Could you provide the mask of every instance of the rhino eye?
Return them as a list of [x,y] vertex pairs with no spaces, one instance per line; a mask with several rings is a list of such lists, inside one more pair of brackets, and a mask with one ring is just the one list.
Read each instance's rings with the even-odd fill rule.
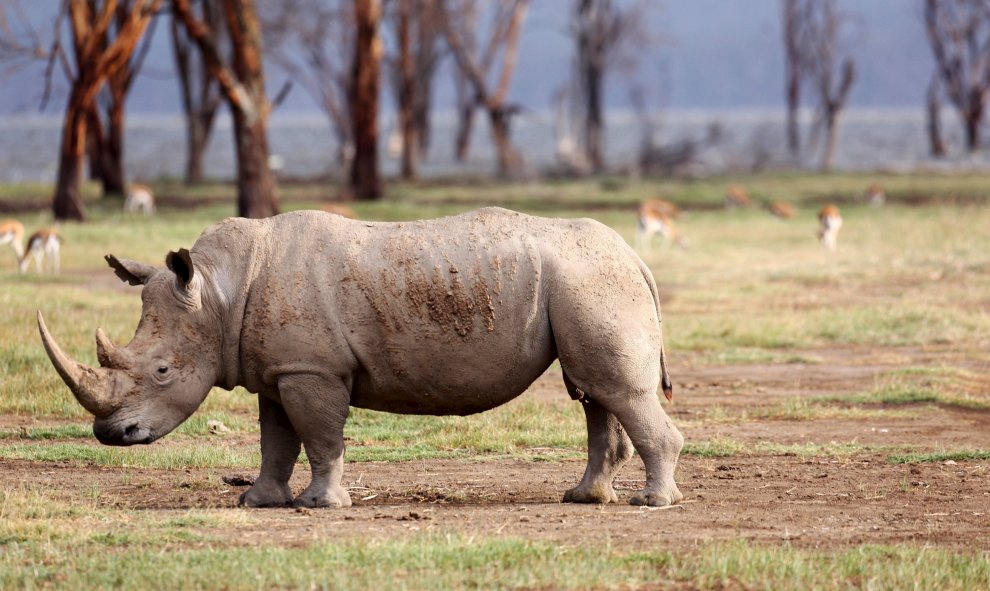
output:
[[159,375],[163,375],[167,373],[169,368],[166,366],[159,366],[157,370],[157,371]]

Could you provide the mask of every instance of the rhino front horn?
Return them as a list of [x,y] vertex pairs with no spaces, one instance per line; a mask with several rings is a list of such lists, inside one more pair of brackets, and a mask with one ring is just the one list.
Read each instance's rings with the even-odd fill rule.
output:
[[80,404],[88,411],[98,417],[106,417],[114,411],[108,387],[106,370],[99,368],[95,369],[76,362],[62,351],[49,332],[42,315],[39,310],[37,317],[39,329],[44,347],[49,358],[62,379],[72,392]]

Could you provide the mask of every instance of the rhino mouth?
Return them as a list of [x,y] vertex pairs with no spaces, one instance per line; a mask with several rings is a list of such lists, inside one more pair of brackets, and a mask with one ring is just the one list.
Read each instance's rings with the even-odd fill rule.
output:
[[133,423],[124,426],[104,420],[97,419],[94,423],[93,432],[100,443],[111,446],[120,446],[143,445],[150,444],[162,436],[152,429]]

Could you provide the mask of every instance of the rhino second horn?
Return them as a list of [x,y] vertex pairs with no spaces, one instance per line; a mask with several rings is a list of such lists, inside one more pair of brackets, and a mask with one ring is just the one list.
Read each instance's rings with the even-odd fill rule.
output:
[[101,366],[107,368],[113,368],[118,369],[122,367],[122,361],[120,352],[115,344],[111,341],[102,328],[98,328],[96,332],[97,357]]
[[37,319],[43,344],[50,360],[62,379],[72,392],[80,404],[88,411],[98,417],[104,417],[110,415],[114,410],[110,398],[106,370],[99,368],[92,368],[77,362],[64,353],[52,337],[47,327],[42,314],[38,311]]

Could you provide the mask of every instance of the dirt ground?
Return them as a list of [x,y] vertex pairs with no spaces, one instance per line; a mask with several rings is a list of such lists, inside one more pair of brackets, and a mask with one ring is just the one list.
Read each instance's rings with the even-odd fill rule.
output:
[[[232,544],[304,544],[313,539],[400,538],[416,531],[459,531],[467,534],[518,536],[581,545],[611,538],[612,544],[684,550],[708,540],[743,539],[771,543],[782,541],[805,547],[838,548],[855,544],[908,542],[990,551],[990,460],[893,465],[885,452],[808,456],[779,452],[748,452],[724,458],[681,457],[676,476],[685,500],[671,508],[640,508],[623,504],[600,506],[560,504],[562,493],[580,479],[584,461],[538,462],[495,460],[436,460],[399,463],[347,462],[344,479],[356,506],[341,510],[263,509],[263,518],[229,532],[207,532],[230,538]],[[815,363],[703,367],[683,357],[671,367],[678,389],[669,411],[690,442],[722,437],[748,443],[803,444],[855,443],[873,446],[914,446],[921,451],[948,448],[990,449],[990,412],[960,407],[919,405],[914,416],[805,420],[731,420],[734,413],[771,405],[789,397],[852,393],[873,388],[882,372],[902,366],[948,366],[965,368],[977,375],[970,387],[986,396],[990,389],[987,359],[941,350],[852,348],[814,352]],[[166,471],[0,460],[0,473],[9,481],[58,486],[58,495],[77,500],[84,491],[98,489],[105,505],[168,512],[196,508],[233,507],[245,487],[225,483],[222,478],[243,474],[235,470]],[[637,457],[619,475],[616,486],[621,499],[643,485],[645,474]],[[567,399],[558,372],[550,371],[525,396]],[[730,419],[715,423],[694,420],[715,404],[724,408]],[[305,486],[308,475],[300,468],[291,483],[295,491]],[[24,421],[6,416],[0,423],[5,429]],[[245,437],[244,446],[258,443]]]

